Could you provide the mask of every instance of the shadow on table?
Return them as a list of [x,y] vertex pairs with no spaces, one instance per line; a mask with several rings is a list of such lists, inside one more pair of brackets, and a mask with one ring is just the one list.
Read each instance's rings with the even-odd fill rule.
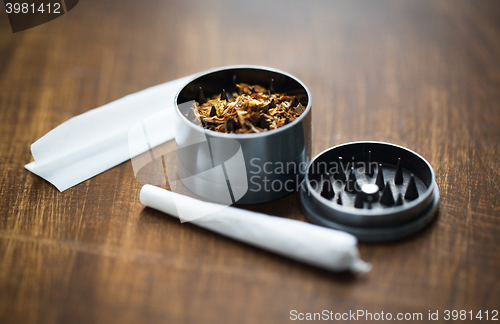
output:
[[[312,276],[326,280],[330,280],[344,284],[351,284],[363,279],[364,276],[359,276],[348,271],[338,272],[332,272],[298,262],[253,246],[226,237],[189,223],[180,223],[179,219],[170,216],[146,206],[140,213],[140,221],[147,226],[164,226],[166,230],[171,231],[189,231],[190,235],[197,236],[197,241],[206,242],[220,246],[222,251],[230,245],[238,246],[243,250],[242,254],[255,253],[259,255],[257,258],[263,262],[257,267],[255,263],[252,265],[253,271],[276,271],[283,271],[283,275],[295,277],[308,277]],[[189,239],[189,236],[183,236],[178,239],[183,240]],[[234,246],[229,248],[234,251]]]

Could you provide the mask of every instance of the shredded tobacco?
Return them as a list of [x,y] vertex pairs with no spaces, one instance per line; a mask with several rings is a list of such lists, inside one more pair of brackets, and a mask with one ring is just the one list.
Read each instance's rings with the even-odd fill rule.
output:
[[219,132],[243,134],[246,133],[258,133],[279,128],[295,120],[304,112],[305,108],[298,101],[295,97],[288,96],[284,94],[272,93],[265,88],[259,85],[251,85],[244,83],[240,83],[235,85],[238,92],[234,92],[231,96],[224,92],[218,95],[214,96],[206,102],[196,102],[192,109],[194,117],[189,113],[187,118],[194,119],[193,122],[207,129]]

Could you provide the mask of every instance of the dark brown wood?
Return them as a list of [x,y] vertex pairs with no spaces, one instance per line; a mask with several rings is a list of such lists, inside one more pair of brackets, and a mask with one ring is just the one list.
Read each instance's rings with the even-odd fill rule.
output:
[[[67,14],[41,26],[13,34],[3,8],[0,17],[0,323],[277,323],[290,321],[290,311],[307,312],[365,310],[374,313],[424,313],[438,311],[442,322],[445,310],[486,311],[500,308],[500,64],[500,4],[496,1],[257,1],[93,1],[81,1]],[[315,154],[331,146],[357,140],[378,140],[403,145],[421,154],[434,166],[441,195],[438,219],[429,228],[405,240],[389,244],[360,244],[361,257],[373,264],[373,269],[365,278],[326,272],[241,244],[143,207],[137,199],[141,185],[135,181],[129,161],[62,193],[47,182],[22,168],[31,159],[30,144],[69,118],[139,90],[212,67],[246,63],[266,65],[287,71],[301,79],[313,91],[313,140]],[[244,208],[304,221],[297,193],[278,201]]]

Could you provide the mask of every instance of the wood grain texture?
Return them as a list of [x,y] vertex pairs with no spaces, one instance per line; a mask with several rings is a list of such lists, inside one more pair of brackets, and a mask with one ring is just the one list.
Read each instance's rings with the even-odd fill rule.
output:
[[[290,309],[306,312],[364,310],[372,312],[422,312],[452,310],[499,310],[500,301],[500,92],[500,4],[496,1],[245,1],[81,1],[70,13],[43,25],[13,35],[2,7],[0,20],[0,323],[288,323]],[[31,159],[30,144],[69,118],[141,89],[206,69],[231,64],[258,64],[278,68],[297,76],[310,88],[313,96],[313,141],[315,154],[331,146],[357,140],[379,140],[406,146],[424,156],[434,166],[441,195],[438,219],[429,228],[405,240],[389,244],[359,244],[362,257],[373,264],[373,269],[365,278],[329,273],[270,254],[144,208],[137,199],[141,185],[135,181],[129,161],[62,193],[48,183],[22,168]],[[244,208],[305,221],[296,193],[278,201]]]

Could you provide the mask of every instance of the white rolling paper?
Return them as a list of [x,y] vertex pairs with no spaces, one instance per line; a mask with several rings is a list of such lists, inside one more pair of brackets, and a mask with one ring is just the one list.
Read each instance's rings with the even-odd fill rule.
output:
[[150,185],[143,185],[140,195],[140,201],[145,205],[173,216],[179,217],[177,206],[181,206],[183,212],[198,213],[202,210],[206,213],[211,210],[215,211],[207,216],[192,220],[191,223],[229,237],[293,259],[302,262],[332,271],[351,271],[364,273],[370,271],[371,265],[360,259],[357,247],[357,239],[351,234],[299,221],[249,211],[233,207],[224,207],[217,204],[205,202]]
[[[45,179],[62,191],[67,189],[115,166],[133,157],[129,153],[130,130],[136,123],[163,110],[167,114],[174,114],[174,97],[177,92],[192,76],[182,78],[161,84],[126,96],[122,98],[74,117],[58,126],[31,145],[31,151],[35,161],[25,165],[26,169]],[[166,130],[164,141],[173,139],[173,132],[167,131],[174,126],[169,124],[161,126]],[[135,152],[139,154],[143,152]]]

